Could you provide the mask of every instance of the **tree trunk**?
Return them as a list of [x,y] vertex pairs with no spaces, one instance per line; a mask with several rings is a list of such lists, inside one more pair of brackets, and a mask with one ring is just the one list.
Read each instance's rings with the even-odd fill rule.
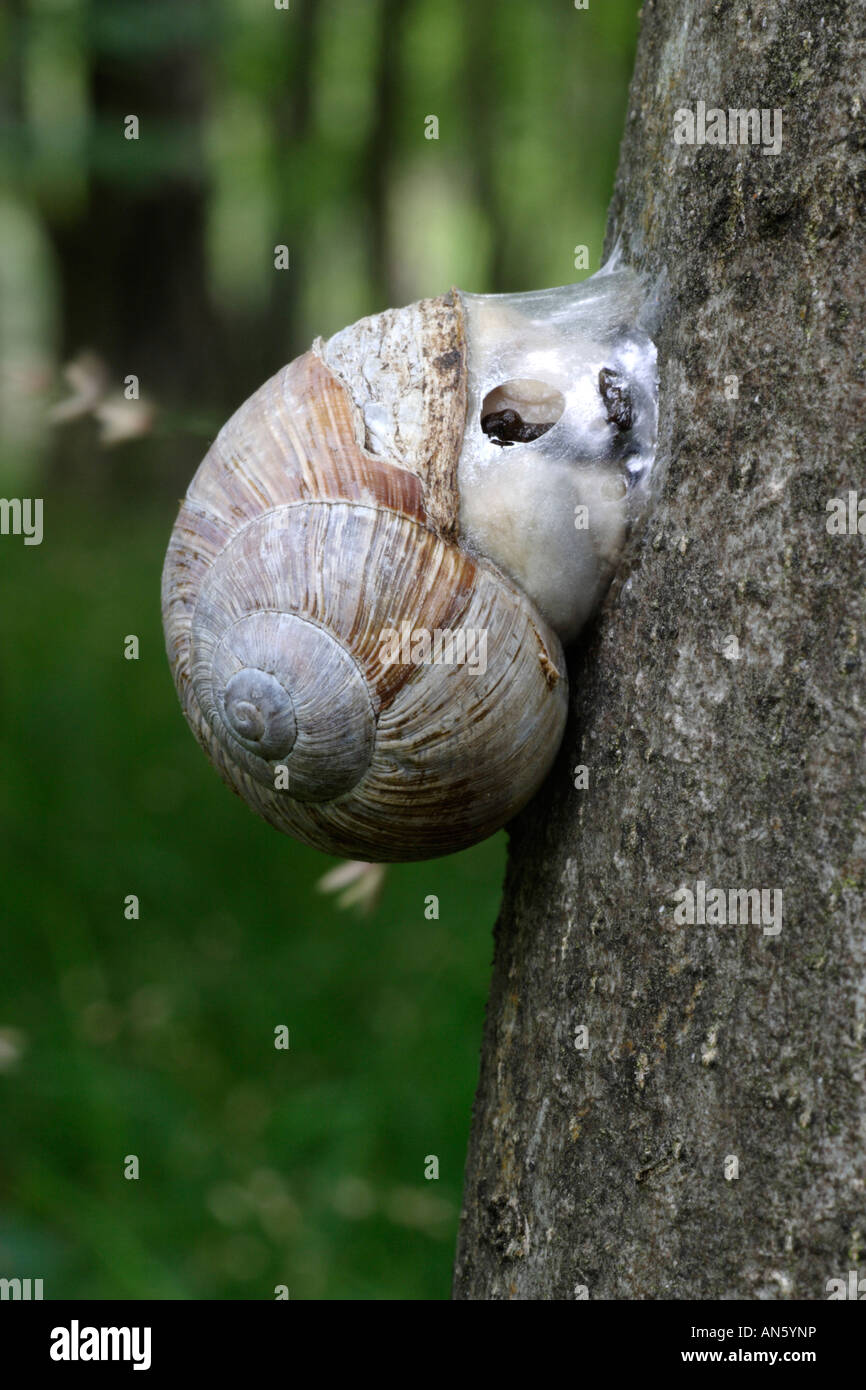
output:
[[[599,1299],[827,1298],[827,1279],[866,1274],[866,1004],[864,754],[864,534],[832,534],[828,502],[866,485],[862,387],[866,269],[858,220],[864,189],[864,126],[855,87],[862,4],[791,0],[784,5],[646,1],[607,241],[621,234],[627,261],[666,277],[664,321],[659,331],[660,417],[654,498],[591,634],[571,656],[572,714],[560,758],[543,792],[514,825],[469,1152],[454,1290],[456,1298]],[[783,110],[783,150],[674,143],[675,111],[711,107]],[[746,924],[679,924],[677,889],[781,889],[782,921]],[[589,768],[588,790],[573,787],[576,765]]]

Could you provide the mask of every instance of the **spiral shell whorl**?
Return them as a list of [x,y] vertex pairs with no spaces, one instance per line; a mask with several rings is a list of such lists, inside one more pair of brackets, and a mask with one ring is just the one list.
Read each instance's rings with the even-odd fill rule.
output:
[[274,788],[279,766],[287,768],[289,796],[302,801],[327,801],[356,785],[369,765],[376,723],[366,683],[350,653],[332,634],[296,614],[258,611],[231,624],[214,647],[202,627],[194,623],[193,650],[193,680],[203,713],[215,735],[235,744],[235,760],[263,785]]
[[222,697],[222,712],[229,729],[243,746],[267,760],[284,757],[290,752],[297,738],[297,721],[291,696],[285,685],[271,673],[245,666],[233,674],[225,684]]

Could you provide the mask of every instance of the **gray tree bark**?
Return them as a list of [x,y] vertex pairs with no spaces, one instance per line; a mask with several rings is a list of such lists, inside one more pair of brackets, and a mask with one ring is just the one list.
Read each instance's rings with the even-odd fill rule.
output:
[[[468,1159],[454,1290],[460,1299],[826,1299],[828,1278],[866,1275],[866,1010],[864,700],[864,534],[829,534],[827,502],[866,487],[863,224],[864,166],[862,4],[849,0],[646,1],[607,241],[621,233],[627,261],[667,277],[667,311],[659,335],[660,421],[654,497],[591,635],[572,656],[572,715],[555,773],[513,829]],[[675,110],[705,106],[783,110],[783,150],[673,143]],[[678,925],[674,893],[701,880],[710,887],[783,890],[782,930],[775,936],[753,925]],[[589,789],[573,788],[575,766],[589,767]],[[739,399],[725,399],[725,377],[737,376]]]

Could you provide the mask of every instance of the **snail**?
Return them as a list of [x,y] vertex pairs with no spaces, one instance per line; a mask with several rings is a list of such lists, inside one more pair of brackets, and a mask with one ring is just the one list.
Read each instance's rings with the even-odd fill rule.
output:
[[647,296],[637,273],[611,263],[581,284],[515,295],[446,294],[360,320],[282,368],[240,407],[219,433],[189,486],[168,546],[161,587],[167,652],[182,706],[193,732],[225,781],[273,826],[320,850],[354,859],[387,862],[435,857],[467,847],[505,825],[540,787],[558,750],[567,716],[567,680],[563,645],[573,641],[608,585],[652,460],[656,423],[654,345],[640,323]]

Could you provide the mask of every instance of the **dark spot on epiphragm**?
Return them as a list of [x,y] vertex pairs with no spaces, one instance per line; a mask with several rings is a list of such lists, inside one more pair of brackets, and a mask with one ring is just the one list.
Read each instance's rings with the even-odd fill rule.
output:
[[526,443],[534,441],[551,429],[554,422],[534,423],[525,422],[517,411],[509,408],[487,414],[481,418],[481,429],[490,438],[492,442],[504,447],[517,443]]
[[631,430],[633,423],[633,407],[631,395],[628,385],[619,374],[612,369],[602,368],[599,373],[599,390],[605,405],[608,421],[622,431]]

